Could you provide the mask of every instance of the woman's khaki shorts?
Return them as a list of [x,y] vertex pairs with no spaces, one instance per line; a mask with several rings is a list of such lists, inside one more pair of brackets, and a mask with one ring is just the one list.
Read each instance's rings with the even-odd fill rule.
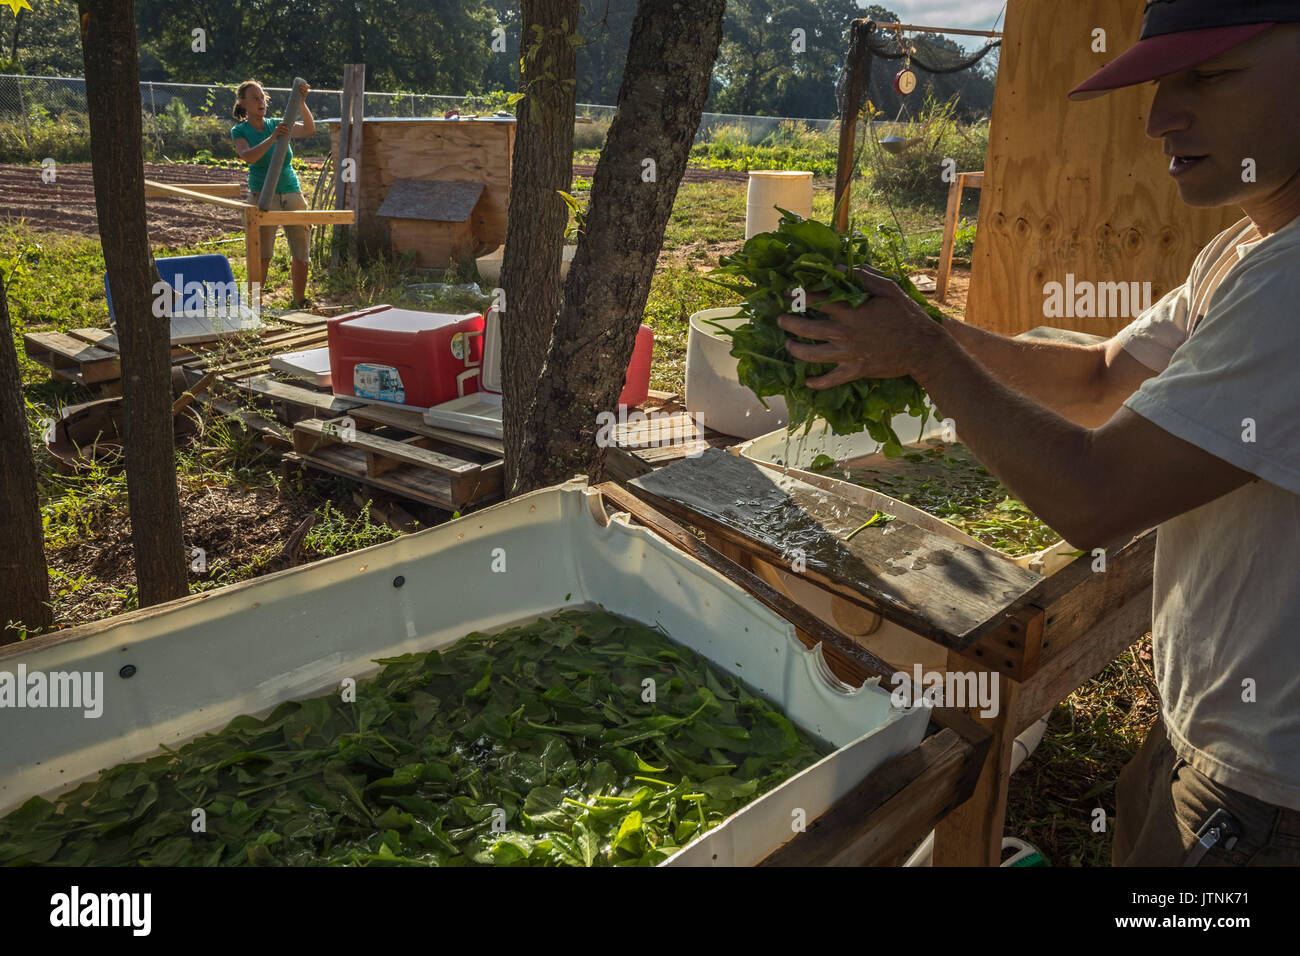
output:
[[[283,226],[289,246],[292,260],[304,262],[309,261],[310,226]],[[290,193],[276,193],[271,202],[269,211],[296,210],[304,210],[308,208],[300,191]],[[278,226],[260,226],[261,254],[264,259],[271,259]]]

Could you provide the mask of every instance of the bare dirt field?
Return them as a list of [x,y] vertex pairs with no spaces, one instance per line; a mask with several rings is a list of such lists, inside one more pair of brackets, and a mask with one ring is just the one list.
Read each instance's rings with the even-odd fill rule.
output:
[[[0,165],[0,218],[25,220],[38,229],[95,236],[98,232],[91,166],[87,164],[58,164],[55,183],[44,183],[40,166]],[[239,212],[206,203],[164,199],[148,199],[147,206],[150,239],[154,244],[174,246],[201,242],[241,228]],[[224,183],[246,183],[246,176],[238,169],[179,164],[145,163],[146,177],[162,182],[181,183],[217,182]]]
[[[98,235],[93,183],[90,164],[67,164],[56,167],[57,179],[52,183],[43,183],[40,166],[0,165],[0,219],[24,220],[37,229],[86,235]],[[239,213],[214,205],[183,200],[149,199],[147,205],[150,239],[155,245],[178,246],[213,239],[242,228]],[[145,163],[146,178],[173,183],[200,182],[245,183],[246,179],[241,170],[198,165]],[[687,169],[683,182],[747,183],[748,174],[740,171]],[[574,175],[589,177],[594,173],[594,166],[574,164]]]

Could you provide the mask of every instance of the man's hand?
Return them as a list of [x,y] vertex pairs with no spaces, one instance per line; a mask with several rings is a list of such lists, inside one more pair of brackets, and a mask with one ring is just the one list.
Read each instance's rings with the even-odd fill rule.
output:
[[837,363],[835,368],[825,375],[807,379],[806,384],[811,388],[824,389],[862,378],[891,378],[912,374],[933,356],[935,341],[947,333],[894,282],[882,274],[868,269],[859,269],[858,274],[862,286],[873,297],[856,309],[841,303],[824,302],[826,296],[809,292],[807,304],[830,317],[825,319],[815,319],[788,313],[778,317],[778,325],[789,333],[825,343],[811,344],[789,340],[786,347],[792,356],[810,362]]

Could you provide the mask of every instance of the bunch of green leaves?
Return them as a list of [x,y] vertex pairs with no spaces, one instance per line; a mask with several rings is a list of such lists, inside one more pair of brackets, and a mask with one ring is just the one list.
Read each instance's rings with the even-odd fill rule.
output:
[[846,480],[883,493],[933,515],[987,545],[1014,558],[1035,553],[1060,541],[1061,537],[1018,500],[961,444],[932,441],[924,450],[907,451],[898,462],[877,469],[865,463],[845,469],[827,455],[820,455],[809,465],[809,470]]
[[[827,301],[857,308],[871,297],[862,287],[857,268],[870,264],[890,275],[937,322],[943,317],[915,288],[896,259],[892,268],[873,262],[868,238],[852,230],[842,235],[830,226],[782,209],[782,217],[775,232],[755,234],[736,254],[720,257],[720,266],[709,275],[729,277],[712,281],[745,297],[740,314],[749,320],[735,329],[717,328],[731,337],[739,380],[761,399],[774,395],[784,396],[789,414],[788,429],[809,428],[815,419],[824,419],[837,436],[867,431],[890,458],[901,454],[902,446],[890,420],[903,412],[923,420],[927,414],[924,391],[911,376],[886,379],[860,379],[827,389],[812,389],[804,382],[833,370],[835,364],[809,362],[793,357],[785,347],[789,336],[776,322],[781,314],[792,312],[792,297],[796,290],[823,294]],[[824,312],[809,306],[804,316],[816,319],[827,318]],[[815,341],[797,336],[796,341]]]
[[[355,703],[333,695],[283,704],[264,719],[238,717],[224,729],[145,761],[118,766],[51,802],[36,796],[0,821],[0,864],[125,865],[654,865],[826,752],[767,702],[659,632],[603,610],[571,610],[496,634],[473,633],[449,649],[386,659],[378,676],[357,684]],[[205,832],[193,832],[197,808],[205,812]],[[655,680],[655,694],[646,693],[645,678]]]

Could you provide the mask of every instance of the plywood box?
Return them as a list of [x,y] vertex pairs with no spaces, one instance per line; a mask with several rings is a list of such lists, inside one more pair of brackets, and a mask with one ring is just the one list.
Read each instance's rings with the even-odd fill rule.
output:
[[[484,253],[505,242],[515,122],[512,118],[493,118],[446,120],[439,118],[367,118],[363,121],[361,154],[358,169],[359,202],[357,226],[359,240],[370,249],[388,247],[393,240],[391,221],[379,216],[378,211],[393,184],[400,179],[436,180],[483,184],[484,191],[472,218],[471,231]],[[335,164],[339,161],[339,121],[328,121]]]
[[392,249],[399,254],[415,251],[417,265],[424,268],[445,269],[456,263],[471,260],[488,247],[475,236],[474,226],[484,190],[483,184],[398,178],[390,187],[378,211],[378,217],[389,220]]

